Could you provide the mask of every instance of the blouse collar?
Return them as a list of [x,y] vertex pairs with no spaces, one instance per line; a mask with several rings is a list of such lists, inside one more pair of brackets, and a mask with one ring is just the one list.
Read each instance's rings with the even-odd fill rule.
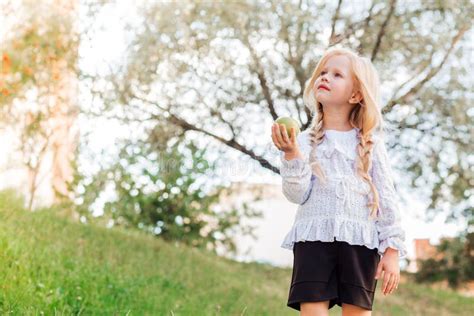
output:
[[327,138],[336,139],[341,139],[352,138],[358,134],[359,128],[356,127],[352,129],[347,131],[342,131],[330,129],[327,129],[324,131]]
[[325,141],[321,145],[320,149],[326,158],[330,158],[335,150],[339,151],[350,159],[355,160],[356,153],[355,148],[358,142],[356,137],[358,134],[359,128],[354,128],[348,131],[341,131],[333,130],[329,129],[325,130]]

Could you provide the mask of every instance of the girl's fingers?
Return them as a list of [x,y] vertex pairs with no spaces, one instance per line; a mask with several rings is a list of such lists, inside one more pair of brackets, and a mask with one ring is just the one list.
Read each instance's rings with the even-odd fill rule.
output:
[[296,145],[296,133],[295,128],[292,127],[291,130],[291,135],[290,139],[292,144],[295,145]]
[[392,289],[391,293],[392,292],[397,289],[398,289],[399,279],[400,281],[400,276],[398,276],[397,275],[396,280],[394,283],[394,287],[393,285]]
[[395,280],[392,291],[394,291],[398,288],[398,284],[400,279],[400,275],[396,275],[395,278]]
[[397,279],[396,274],[393,279],[393,282],[389,290],[389,294],[391,294],[394,290],[396,285]]
[[392,293],[395,289],[397,282],[397,275],[394,275],[392,285],[391,283],[390,293]]
[[280,149],[280,145],[276,137],[276,130],[275,125],[276,124],[272,125],[272,139],[275,145],[278,149]]
[[274,124],[276,125],[275,129],[276,127],[276,137],[281,147],[284,143],[280,129],[279,124]]
[[383,269],[383,261],[380,261],[377,267],[375,278],[375,279],[379,280],[378,279],[381,277]]
[[282,137],[284,142],[288,144],[290,143],[290,142],[287,132],[286,127],[282,124],[280,129],[281,131]]
[[394,286],[395,276],[393,274],[389,274],[389,280],[387,284],[386,288],[384,292],[386,292],[383,294],[387,294],[392,290],[393,284]]
[[390,275],[389,280],[387,283],[386,289],[385,290],[385,294],[388,294],[391,290],[392,284],[393,286],[394,277],[391,273]]
[[382,293],[385,295],[388,284],[390,280],[391,274],[389,274],[385,272],[384,274],[384,278],[382,288]]

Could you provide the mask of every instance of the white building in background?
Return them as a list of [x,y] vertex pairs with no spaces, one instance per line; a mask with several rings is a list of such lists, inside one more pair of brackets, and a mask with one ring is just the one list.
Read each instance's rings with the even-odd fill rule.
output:
[[232,188],[233,194],[229,196],[226,191],[222,193],[221,204],[223,208],[227,208],[231,206],[237,206],[244,202],[253,200],[257,194],[261,194],[259,199],[253,203],[249,203],[251,207],[262,211],[264,217],[251,220],[244,219],[241,223],[256,226],[255,233],[257,240],[247,236],[235,236],[239,253],[234,259],[241,261],[252,261],[267,262],[274,265],[287,266],[292,263],[292,252],[286,249],[280,247],[285,235],[292,225],[296,211],[297,205],[287,201],[281,190],[281,185],[273,184],[248,183],[242,181],[232,182]]

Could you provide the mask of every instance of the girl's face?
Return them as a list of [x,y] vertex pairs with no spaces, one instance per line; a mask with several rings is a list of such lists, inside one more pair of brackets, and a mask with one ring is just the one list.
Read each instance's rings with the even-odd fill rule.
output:
[[[313,89],[316,100],[326,106],[339,106],[350,105],[349,101],[353,94],[354,82],[350,70],[350,62],[349,58],[343,55],[337,55],[329,58],[323,68],[319,76],[314,83]],[[322,85],[326,87],[319,87]],[[352,103],[355,100],[351,100]]]

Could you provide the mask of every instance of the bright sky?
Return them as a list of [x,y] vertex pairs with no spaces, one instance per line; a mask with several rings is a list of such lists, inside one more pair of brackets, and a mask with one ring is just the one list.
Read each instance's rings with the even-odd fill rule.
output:
[[[97,17],[103,30],[97,32],[89,43],[83,42],[80,47],[80,68],[87,71],[101,70],[107,63],[112,65],[120,62],[126,48],[127,36],[120,23],[125,19],[138,23],[138,16],[129,2],[119,2],[119,5],[107,5],[101,14]],[[288,223],[292,222],[296,206],[288,204],[287,209],[281,210],[276,215],[274,207],[264,208],[265,220],[259,223],[258,234],[260,238],[257,242],[241,241],[242,247],[252,246],[251,255],[246,257],[242,256],[242,260],[250,259],[264,261],[279,265],[287,265],[291,264],[292,253],[278,247],[289,228]],[[427,223],[423,218],[426,209],[427,203],[417,199],[417,192],[412,192],[404,186],[400,188],[400,193],[406,202],[402,210],[402,225],[406,229],[409,252],[413,253],[412,242],[413,238],[430,238],[433,243],[437,243],[441,236],[453,236],[460,230],[455,224],[449,225],[443,223],[443,216],[438,216],[434,223]],[[89,133],[89,153],[81,157],[81,162],[89,172],[93,172],[97,167],[94,160],[90,160],[89,154],[96,156],[103,152],[112,153],[116,151],[115,142],[117,138],[127,138],[132,132],[137,137],[141,130],[136,127],[131,129],[125,128],[120,122],[103,119],[92,121],[81,115],[80,122],[80,127],[83,134]],[[232,153],[232,157],[222,166],[221,175],[231,181],[247,181],[263,183],[281,184],[281,178],[265,170],[255,163],[242,162],[238,153]],[[84,92],[80,103],[94,105]],[[276,152],[271,161],[278,165]],[[396,179],[400,183],[407,183],[408,179]],[[269,121],[265,130],[270,131],[271,122]],[[282,227],[280,231],[275,231],[274,227]],[[269,240],[268,236],[273,236]]]

